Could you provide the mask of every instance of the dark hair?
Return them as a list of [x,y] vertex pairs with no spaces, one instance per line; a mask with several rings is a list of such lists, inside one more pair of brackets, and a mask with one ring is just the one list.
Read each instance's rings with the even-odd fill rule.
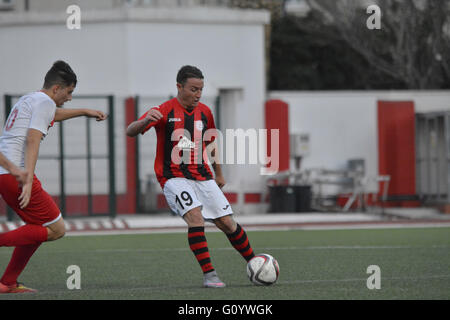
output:
[[188,78],[191,78],[204,79],[202,72],[197,67],[188,65],[184,65],[178,72],[176,80],[178,84],[179,83],[183,85],[185,84]]
[[47,73],[45,77],[44,86],[45,89],[49,89],[52,85],[62,85],[63,87],[67,87],[73,84],[75,87],[77,83],[77,79],[76,75],[71,68],[66,62],[60,60],[56,61]]

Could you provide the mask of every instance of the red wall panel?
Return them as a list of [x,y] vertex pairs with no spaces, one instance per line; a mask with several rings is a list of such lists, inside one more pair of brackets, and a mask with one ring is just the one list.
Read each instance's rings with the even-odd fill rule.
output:
[[290,166],[289,133],[289,121],[288,104],[283,101],[279,100],[268,100],[265,105],[265,115],[266,129],[268,130],[267,137],[267,153],[268,157],[272,157],[271,150],[271,129],[279,129],[279,139],[278,143],[279,151],[279,160],[278,171],[282,171],[289,170]]
[[415,119],[414,102],[410,101],[378,101],[378,140],[379,162],[379,175],[391,175],[388,193],[390,195],[415,195],[416,191],[415,182]]

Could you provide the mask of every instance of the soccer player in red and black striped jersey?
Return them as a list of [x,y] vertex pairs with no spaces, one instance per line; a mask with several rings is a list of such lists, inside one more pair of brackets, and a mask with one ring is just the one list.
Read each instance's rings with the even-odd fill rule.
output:
[[[203,286],[208,287],[224,287],[225,285],[218,277],[212,264],[204,229],[204,220],[211,221],[221,230],[225,233],[233,246],[247,262],[255,256],[245,231],[232,217],[233,212],[229,203],[221,189],[225,184],[220,164],[213,160],[212,166],[214,173],[208,163],[207,144],[214,143],[214,132],[215,128],[214,119],[209,107],[200,102],[204,81],[203,73],[195,66],[182,66],[177,75],[177,97],[149,110],[136,121],[132,122],[127,129],[127,135],[132,137],[146,132],[154,126],[157,136],[157,151],[154,168],[158,180],[162,188],[166,199],[172,211],[183,217],[188,226],[188,243],[198,262],[204,274]],[[215,150],[210,154],[215,157]]]

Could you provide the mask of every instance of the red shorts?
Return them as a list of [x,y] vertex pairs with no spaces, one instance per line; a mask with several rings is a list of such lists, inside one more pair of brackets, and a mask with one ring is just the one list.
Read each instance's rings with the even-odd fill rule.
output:
[[61,213],[57,205],[48,193],[43,189],[39,180],[36,176],[34,176],[30,201],[27,207],[23,209],[20,208],[18,197],[20,196],[22,189],[14,177],[9,174],[2,174],[0,177],[0,194],[8,205],[18,214],[25,223],[46,226],[55,222],[60,218]]

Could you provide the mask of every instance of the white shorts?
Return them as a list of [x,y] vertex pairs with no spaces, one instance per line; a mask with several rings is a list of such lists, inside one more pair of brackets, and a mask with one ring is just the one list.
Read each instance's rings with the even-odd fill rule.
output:
[[202,207],[202,215],[205,220],[213,220],[233,213],[232,209],[222,190],[220,189],[214,180],[200,181],[192,180],[184,178],[172,178],[167,181],[164,186],[163,192],[171,210],[175,213],[183,217],[186,212],[197,207]]

